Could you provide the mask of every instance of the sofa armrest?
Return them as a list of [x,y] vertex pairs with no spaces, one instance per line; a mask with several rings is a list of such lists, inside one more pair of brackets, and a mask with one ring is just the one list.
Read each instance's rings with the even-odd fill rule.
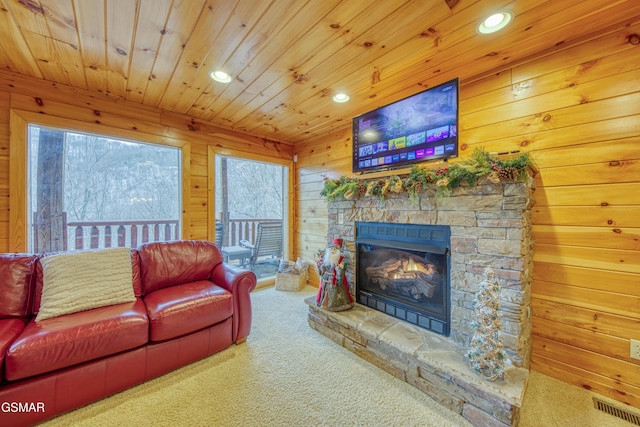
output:
[[257,278],[253,272],[235,268],[225,263],[220,263],[213,269],[211,279],[215,283],[233,294],[233,342],[243,341],[249,334],[251,326],[252,316],[252,312],[250,294],[255,288],[257,283]]

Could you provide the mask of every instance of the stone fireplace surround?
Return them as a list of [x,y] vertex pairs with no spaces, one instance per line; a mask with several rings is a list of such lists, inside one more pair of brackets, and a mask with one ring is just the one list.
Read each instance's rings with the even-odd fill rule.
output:
[[[355,256],[355,226],[358,221],[446,225],[451,226],[451,332],[449,337],[444,337],[358,304],[352,310],[335,313],[318,308],[310,299],[308,320],[311,327],[395,376],[411,384],[445,406],[461,414],[475,426],[516,426],[528,378],[531,326],[529,302],[532,271],[531,211],[534,187],[533,179],[529,176],[526,182],[493,183],[482,179],[475,187],[463,186],[453,190],[451,196],[436,200],[435,189],[429,189],[413,202],[407,193],[391,194],[383,199],[366,197],[355,200],[337,200],[329,202],[328,241],[341,236],[345,241],[345,256],[349,261],[348,279],[353,293]],[[512,365],[507,371],[505,380],[493,382],[483,380],[470,369],[465,355],[474,332],[470,324],[474,318],[473,301],[486,267],[492,267],[501,286],[500,309],[504,347]]]

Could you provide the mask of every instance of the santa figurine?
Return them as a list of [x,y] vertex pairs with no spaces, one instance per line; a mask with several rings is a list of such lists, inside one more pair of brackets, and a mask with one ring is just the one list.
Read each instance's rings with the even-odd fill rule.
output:
[[317,306],[321,306],[330,311],[343,311],[353,308],[353,298],[349,291],[348,281],[345,275],[347,268],[347,264],[341,251],[343,243],[342,238],[334,238],[330,246],[324,250],[318,251],[319,258],[317,262],[317,268],[321,279],[319,289],[315,300]]

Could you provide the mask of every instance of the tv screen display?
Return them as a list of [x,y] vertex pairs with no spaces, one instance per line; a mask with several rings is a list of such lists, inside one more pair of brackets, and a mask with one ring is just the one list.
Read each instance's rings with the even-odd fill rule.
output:
[[365,172],[404,167],[417,163],[431,160],[457,157],[458,150],[458,78],[353,118],[353,172]]

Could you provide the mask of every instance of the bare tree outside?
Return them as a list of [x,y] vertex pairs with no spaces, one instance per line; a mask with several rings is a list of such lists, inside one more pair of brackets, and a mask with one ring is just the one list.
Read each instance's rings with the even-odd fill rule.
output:
[[[241,159],[227,156],[227,184],[229,189],[228,200],[228,211],[231,219],[276,219],[281,220],[283,216],[283,167],[279,165]],[[222,185],[216,185],[216,205],[218,212],[222,211]],[[222,181],[220,164],[222,160],[221,156],[216,156],[216,163],[217,183]]]
[[178,149],[121,141],[83,134],[67,133],[65,156],[65,206],[69,216],[68,221],[77,221],[89,219],[104,220],[129,220],[176,219],[180,211],[180,188],[176,183],[180,182],[179,157]]

